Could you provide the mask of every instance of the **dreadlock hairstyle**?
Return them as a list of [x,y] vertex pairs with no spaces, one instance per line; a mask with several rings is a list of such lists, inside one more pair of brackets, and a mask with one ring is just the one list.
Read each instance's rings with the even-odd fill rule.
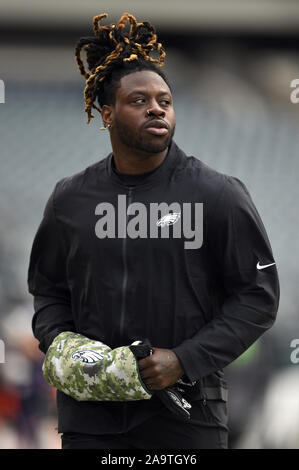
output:
[[[96,97],[101,108],[105,104],[114,104],[116,90],[122,77],[131,73],[143,70],[150,70],[159,74],[170,87],[165,75],[158,67],[163,67],[164,59],[166,54],[161,43],[158,43],[154,27],[148,22],[137,23],[135,17],[128,13],[124,13],[116,25],[102,26],[100,20],[109,16],[105,13],[93,17],[93,25],[94,37],[82,37],[76,45],[75,56],[80,72],[86,78],[86,85],[84,90],[85,110],[88,116],[87,125],[94,116],[91,111],[94,107],[100,114],[101,110],[94,103]],[[84,48],[90,73],[86,72],[81,56],[81,49]],[[150,52],[157,51],[159,55],[159,59],[151,58]],[[124,31],[127,21],[130,25],[129,32]]]

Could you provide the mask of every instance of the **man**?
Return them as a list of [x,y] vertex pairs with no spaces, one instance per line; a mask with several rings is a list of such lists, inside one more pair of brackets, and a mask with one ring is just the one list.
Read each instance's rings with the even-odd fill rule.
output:
[[[276,266],[266,231],[245,185],[237,178],[220,173],[193,157],[187,157],[173,140],[175,121],[171,89],[166,77],[160,70],[165,54],[150,23],[137,23],[132,15],[124,14],[117,25],[100,26],[101,15],[94,17],[94,37],[81,39],[75,50],[80,71],[86,79],[85,99],[88,122],[93,118],[92,107],[100,111],[105,128],[109,129],[112,151],[107,157],[82,171],[57,183],[48,201],[33,244],[28,275],[29,292],[34,296],[33,330],[46,357],[43,373],[50,383],[57,385],[58,431],[62,433],[62,448],[227,448],[227,388],[222,369],[240,355],[274,323],[279,303],[279,284]],[[134,362],[129,345],[145,339],[150,343],[152,354],[137,357],[139,366],[131,374],[126,367],[127,358]],[[161,398],[169,390],[175,404],[183,403],[189,419],[184,419],[170,409]],[[79,53],[85,47],[90,74],[86,72]],[[130,373],[135,386],[124,395],[121,384],[128,385]],[[119,351],[124,362],[115,368],[114,360]],[[149,53],[158,50],[159,59],[153,59]],[[127,20],[130,24],[129,33],[124,32]],[[171,387],[176,387],[177,396],[173,396]],[[96,364],[97,373],[91,371],[92,364]],[[93,103],[97,97],[100,109]]]

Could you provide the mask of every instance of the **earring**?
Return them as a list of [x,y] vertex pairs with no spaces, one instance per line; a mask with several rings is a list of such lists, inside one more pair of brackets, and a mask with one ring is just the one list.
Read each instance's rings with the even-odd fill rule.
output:
[[111,128],[111,124],[106,125],[108,126],[100,127],[100,130],[104,130],[109,129]]

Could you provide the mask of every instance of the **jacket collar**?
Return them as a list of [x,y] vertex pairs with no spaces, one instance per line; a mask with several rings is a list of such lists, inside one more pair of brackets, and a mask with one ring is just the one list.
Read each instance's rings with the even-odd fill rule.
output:
[[[168,152],[162,163],[160,165],[154,172],[150,172],[148,176],[145,174],[144,178],[133,187],[137,190],[144,188],[160,182],[164,179],[171,179],[173,176],[176,169],[182,165],[184,166],[187,158],[183,151],[176,144],[173,139],[169,147]],[[129,187],[113,170],[112,165],[112,161],[113,153],[110,153],[106,160],[106,170],[109,178],[115,183],[123,187]]]

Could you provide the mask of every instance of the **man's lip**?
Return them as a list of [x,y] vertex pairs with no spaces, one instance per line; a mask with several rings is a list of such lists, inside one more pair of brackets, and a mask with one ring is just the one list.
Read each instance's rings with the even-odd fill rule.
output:
[[168,129],[165,127],[146,127],[145,130],[150,133],[154,135],[166,135],[168,133]]
[[168,129],[168,127],[167,123],[161,120],[155,120],[148,122],[145,126],[146,129],[151,128],[163,128]]

